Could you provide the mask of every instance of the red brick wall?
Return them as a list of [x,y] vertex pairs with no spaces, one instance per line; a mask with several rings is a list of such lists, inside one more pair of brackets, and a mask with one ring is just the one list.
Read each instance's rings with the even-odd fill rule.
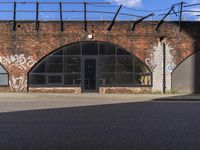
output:
[[[159,42],[160,37],[165,37],[165,42],[174,48],[170,52],[173,57],[174,64],[177,65],[188,56],[200,49],[199,35],[197,31],[200,31],[200,22],[184,22],[182,31],[180,34],[178,24],[172,22],[161,25],[159,32],[155,32],[155,29],[157,22],[143,22],[137,25],[135,31],[131,33],[131,22],[116,22],[112,30],[108,32],[107,29],[109,22],[88,22],[88,32],[83,31],[84,22],[73,21],[64,23],[64,32],[60,31],[60,22],[40,22],[40,27],[38,33],[35,29],[35,22],[17,22],[16,31],[12,31],[13,23],[8,21],[0,21],[0,62],[7,70],[9,72],[10,88],[0,88],[1,91],[27,91],[27,74],[33,65],[48,54],[62,46],[79,41],[90,41],[86,36],[91,33],[94,37],[93,41],[109,42],[124,48],[130,51],[145,63],[147,63],[146,59],[152,57],[153,49]],[[154,66],[148,64],[152,71]]]

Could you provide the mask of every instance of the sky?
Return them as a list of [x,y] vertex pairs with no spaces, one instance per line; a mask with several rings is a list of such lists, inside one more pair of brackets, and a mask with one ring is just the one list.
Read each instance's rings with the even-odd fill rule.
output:
[[[145,16],[151,13],[153,13],[156,15],[147,19],[148,20],[160,20],[164,16],[159,14],[164,14],[168,12],[172,4],[181,2],[179,0],[85,0],[87,2],[108,2],[111,4],[97,5],[87,5],[87,11],[103,11],[116,12],[120,4],[124,5],[123,6],[119,13],[127,13],[133,15],[137,17],[131,16],[118,15],[117,20],[136,20],[140,18],[138,16]],[[115,14],[101,14],[91,13],[87,12],[87,20],[112,20]],[[59,20],[59,12],[39,12],[39,20]],[[83,20],[83,12],[72,12],[74,13],[67,12],[63,12],[63,20]],[[18,12],[16,18],[18,20],[35,20],[35,12]],[[39,9],[41,11],[51,10],[54,11],[59,11],[59,4],[40,4]],[[21,3],[17,3],[17,10],[22,10],[35,11],[35,4]],[[200,17],[195,15],[200,15],[200,13],[183,13],[183,20],[187,20],[200,21]],[[81,4],[77,5],[73,4],[69,5],[63,5],[63,10],[83,10],[83,5]],[[13,12],[0,12],[0,20],[13,20]],[[13,4],[4,4],[0,3],[0,11],[13,10]],[[187,4],[184,5],[200,3],[200,0],[184,0]],[[196,10],[200,11],[200,4],[199,6],[184,8],[184,10]],[[168,17],[167,16],[166,20],[178,20],[179,16],[172,15]],[[60,2],[60,0],[38,0],[40,2]],[[83,2],[84,0],[61,0],[64,2]],[[18,2],[34,2],[37,0],[16,0]],[[0,2],[13,2],[14,0],[0,0]],[[175,11],[179,11],[180,7],[178,5],[175,9]]]

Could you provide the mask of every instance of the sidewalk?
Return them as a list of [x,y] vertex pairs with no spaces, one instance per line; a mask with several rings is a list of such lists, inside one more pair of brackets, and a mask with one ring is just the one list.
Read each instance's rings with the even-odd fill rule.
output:
[[0,93],[0,101],[8,99],[12,100],[16,99],[27,100],[42,100],[40,99],[49,100],[69,100],[73,99],[80,100],[121,100],[131,100],[135,101],[140,100],[182,100],[200,100],[200,94],[193,94],[189,95],[185,94],[102,94],[94,93],[74,94],[68,94],[60,93],[62,94],[56,93]]
[[42,93],[44,94],[38,93],[1,93],[0,96],[0,113],[3,112],[13,112],[17,111],[36,110],[52,109],[59,108],[81,107],[90,106],[109,105],[126,104],[130,103],[131,104],[146,103],[169,102],[169,103],[182,101],[190,103],[198,103],[198,100],[200,100],[200,95],[172,95],[150,94],[144,94],[140,95],[136,94],[137,95],[131,94],[96,94],[92,93],[88,94],[56,94]]

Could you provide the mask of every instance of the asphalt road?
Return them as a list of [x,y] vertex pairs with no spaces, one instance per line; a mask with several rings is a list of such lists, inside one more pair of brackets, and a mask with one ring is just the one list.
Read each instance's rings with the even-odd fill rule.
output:
[[[73,106],[67,107],[68,102],[65,106],[62,100],[63,107],[57,108],[50,108],[29,110],[7,111],[3,110],[0,114],[0,150],[200,150],[200,102],[196,101],[139,101],[118,101],[118,103],[92,105],[84,106]],[[13,100],[0,100],[0,110],[7,107],[7,110],[17,104],[17,100]],[[23,104],[20,108],[27,106],[26,109],[30,107],[30,105],[35,103],[33,99],[26,101],[25,99],[18,102]],[[44,105],[44,101],[37,99],[35,102]],[[46,104],[53,102],[46,100]],[[61,102],[59,99],[57,103]],[[110,101],[113,101],[110,97]]]

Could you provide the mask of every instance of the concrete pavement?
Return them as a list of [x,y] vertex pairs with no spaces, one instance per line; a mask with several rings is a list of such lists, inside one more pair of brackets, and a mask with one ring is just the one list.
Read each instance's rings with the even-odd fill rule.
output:
[[200,94],[103,94],[93,93],[75,94],[67,94],[61,93],[63,94],[55,93],[0,93],[0,100],[2,100],[7,99],[5,100],[12,99],[27,99],[25,100],[34,99],[64,99],[62,98],[66,99],[66,100],[75,98],[76,99],[82,99],[91,100],[95,98],[96,99],[107,99],[105,100],[113,99],[117,100],[121,99],[128,100],[126,99],[133,100],[138,100],[138,99],[142,100],[163,99],[200,99]]
[[30,93],[20,94],[5,93],[0,95],[0,150],[88,150],[200,150],[200,103],[198,95],[154,95],[150,94],[146,95],[111,95],[89,94],[32,94]]
[[158,101],[187,101],[188,99],[191,101],[196,101],[200,100],[200,95],[170,95],[164,94],[166,95],[156,94],[135,94],[137,95],[129,94],[98,94],[94,93],[82,94],[65,94],[43,93],[1,93],[0,96],[0,112],[11,112],[15,111],[32,110],[45,109],[69,107],[89,106],[100,105],[110,104],[131,103],[141,102]]

